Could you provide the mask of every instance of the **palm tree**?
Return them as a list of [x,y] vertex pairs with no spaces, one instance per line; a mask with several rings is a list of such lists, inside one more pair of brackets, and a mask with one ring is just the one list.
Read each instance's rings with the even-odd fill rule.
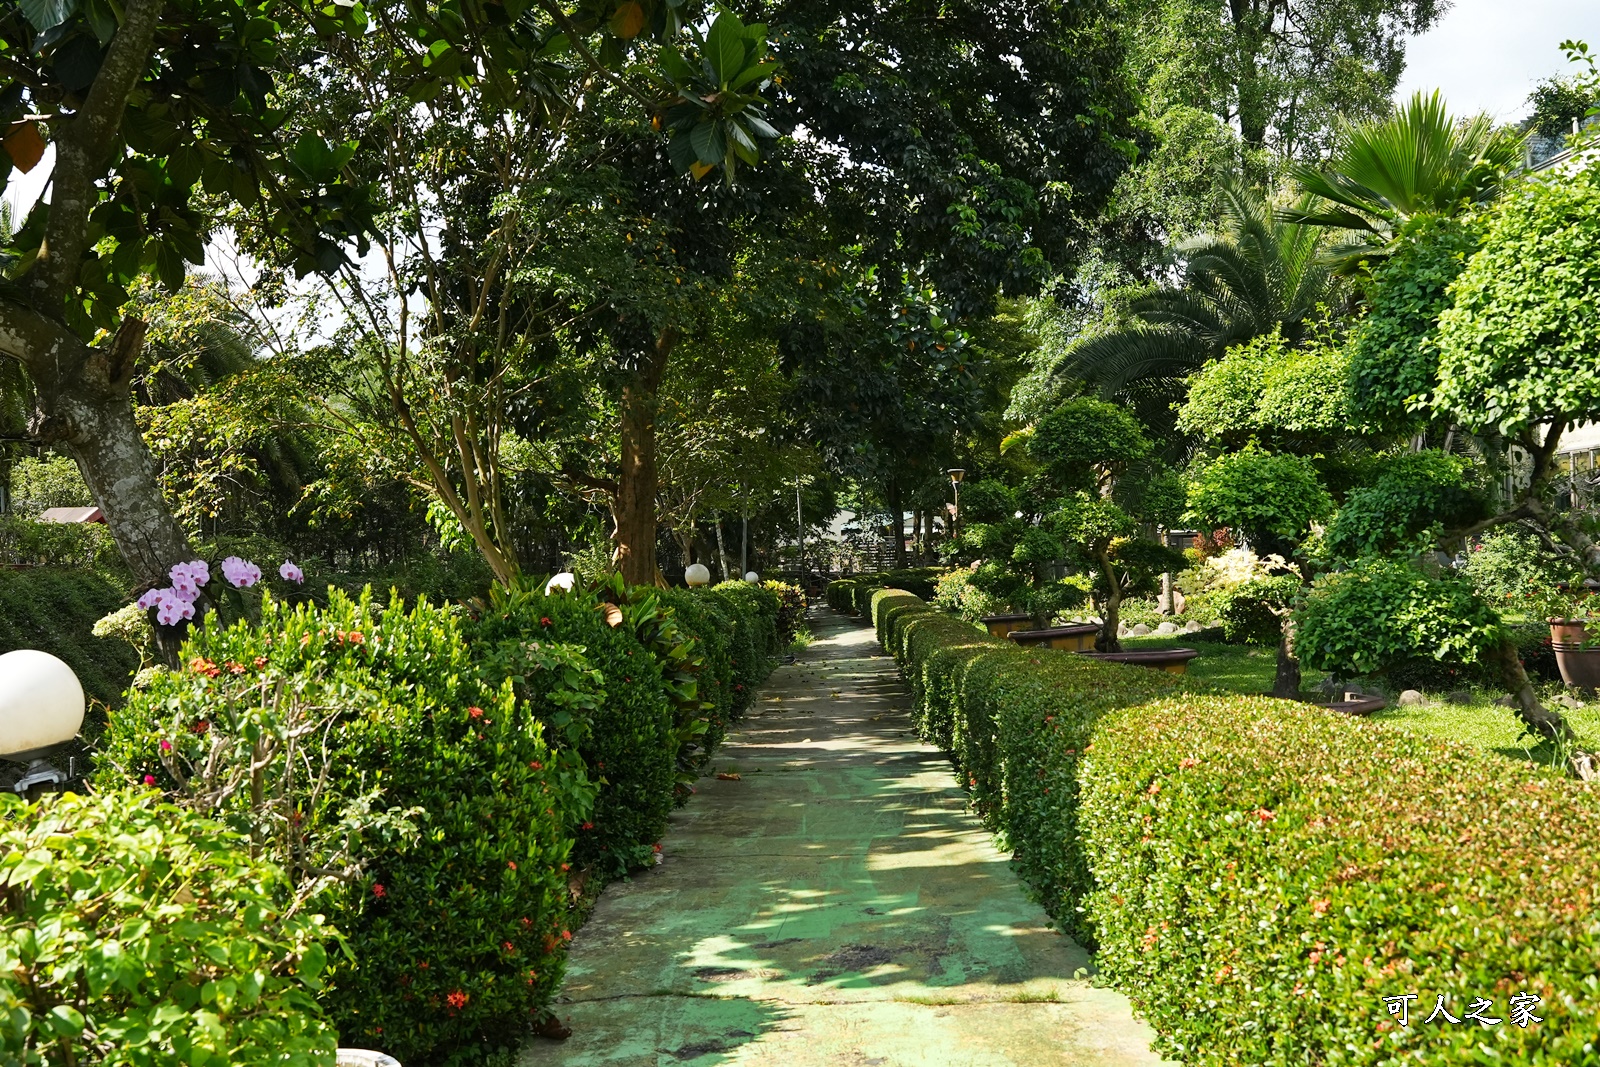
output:
[[1236,181],[1224,186],[1224,224],[1220,232],[1202,235],[1177,247],[1184,260],[1179,284],[1154,290],[1130,301],[1120,322],[1071,346],[1053,370],[1057,379],[1079,379],[1104,398],[1127,405],[1157,435],[1172,436],[1173,405],[1184,397],[1189,376],[1232,346],[1278,329],[1292,342],[1304,335],[1306,322],[1332,294],[1333,275],[1320,256],[1324,230],[1279,219],[1261,193]]
[[1426,96],[1418,91],[1407,104],[1383,118],[1344,126],[1328,165],[1323,170],[1301,164],[1291,168],[1291,177],[1312,201],[1278,213],[1283,221],[1349,232],[1351,239],[1327,250],[1327,258],[1341,274],[1369,270],[1393,253],[1406,222],[1422,216],[1451,216],[1497,198],[1507,176],[1523,159],[1525,136],[1496,126],[1486,114],[1462,121],[1449,114],[1438,91]]

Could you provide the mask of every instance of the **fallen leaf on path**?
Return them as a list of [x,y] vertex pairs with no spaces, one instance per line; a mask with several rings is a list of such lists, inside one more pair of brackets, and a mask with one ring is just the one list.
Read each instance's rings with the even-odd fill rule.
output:
[[718,773],[716,777],[718,780],[729,781],[741,781],[742,779],[740,774],[736,773]]

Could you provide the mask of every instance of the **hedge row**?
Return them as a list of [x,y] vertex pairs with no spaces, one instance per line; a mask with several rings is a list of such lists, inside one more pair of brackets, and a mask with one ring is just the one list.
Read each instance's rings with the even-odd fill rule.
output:
[[[1011,649],[897,591],[875,597],[878,631],[913,683],[925,736],[948,744],[986,820],[1016,849],[1022,874],[1068,931],[1098,945],[1097,965],[1158,1028],[1163,1050],[1190,1064],[1596,1064],[1600,1009],[1600,928],[1593,920],[1600,814],[1587,787],[1478,750],[1280,700],[1210,694],[1181,678],[1059,653]],[[1407,995],[1408,1025],[1400,1025],[1383,998]],[[1428,1021],[1440,997],[1455,1022]],[[1513,1018],[1513,999],[1540,1021]]]
[[909,592],[926,601],[932,601],[935,595],[937,579],[946,572],[940,568],[909,568],[838,578],[829,582],[825,592],[825,598],[829,606],[835,610],[851,614],[870,615],[873,595],[881,589],[891,588]]
[[127,599],[123,588],[101,573],[83,569],[39,568],[14,571],[0,569],[0,653],[26,648],[44,650],[71,664],[89,698],[115,707],[139,663],[137,653],[123,642],[93,637],[94,623],[125,604]]
[[779,599],[775,592],[747,587],[676,593],[611,585],[550,596],[530,585],[497,592],[477,617],[427,603],[378,605],[331,590],[325,607],[264,601],[259,623],[195,629],[183,651],[184,670],[160,673],[111,720],[94,784],[108,791],[154,785],[185,810],[222,819],[255,842],[257,852],[284,869],[298,910],[323,912],[350,949],[335,954],[322,1001],[347,1045],[379,1048],[410,1065],[506,1063],[557,989],[565,962],[569,874],[586,866],[605,878],[651,862],[672,807],[774,660]]

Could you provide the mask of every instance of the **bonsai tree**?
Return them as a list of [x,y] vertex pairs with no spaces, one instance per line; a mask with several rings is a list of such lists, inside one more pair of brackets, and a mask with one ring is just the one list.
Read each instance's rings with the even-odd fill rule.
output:
[[1206,527],[1240,530],[1260,556],[1275,557],[1282,581],[1274,581],[1261,590],[1265,606],[1282,620],[1273,695],[1291,700],[1298,697],[1302,674],[1295,652],[1294,625],[1287,612],[1304,576],[1302,552],[1315,524],[1333,511],[1333,500],[1311,461],[1303,456],[1265,451],[1253,444],[1237,452],[1224,453],[1192,469],[1188,495],[1188,517]]
[[973,482],[963,493],[963,528],[956,554],[976,563],[970,582],[981,593],[1013,610],[1031,614],[1038,625],[1047,625],[1057,613],[1077,607],[1086,597],[1082,586],[1054,578],[1053,567],[1065,554],[1065,546],[1052,530],[1039,524],[1043,514],[1031,506],[1024,510],[1024,499],[1038,497],[1008,484],[996,476]]
[[[1177,478],[1153,459],[1154,447],[1140,424],[1122,408],[1093,398],[1074,398],[1059,405],[1039,422],[1028,444],[1029,454],[1039,466],[1038,489],[1059,494],[1058,501],[1037,527],[1060,547],[1075,552],[1089,568],[1102,595],[1102,627],[1095,646],[1102,651],[1119,651],[1119,609],[1131,581],[1177,567],[1182,557],[1151,540],[1138,538],[1140,528],[1171,521],[1181,506]],[[1045,538],[1037,538],[1030,551],[1046,551]]]

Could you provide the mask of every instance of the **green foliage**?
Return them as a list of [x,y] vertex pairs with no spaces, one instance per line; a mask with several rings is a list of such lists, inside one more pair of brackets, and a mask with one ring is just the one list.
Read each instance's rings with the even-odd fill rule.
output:
[[1483,244],[1451,288],[1454,304],[1439,316],[1439,384],[1432,406],[1465,426],[1514,433],[1552,416],[1578,421],[1600,417],[1600,368],[1593,355],[1600,347],[1600,323],[1590,311],[1600,290],[1600,172],[1591,168],[1552,182],[1528,181],[1499,204],[1491,216]]
[[1466,526],[1487,514],[1488,504],[1485,490],[1468,461],[1434,450],[1385,456],[1379,460],[1379,475],[1373,483],[1351,491],[1330,524],[1321,547],[1334,559],[1349,561],[1364,556],[1386,553],[1415,542],[1422,534]]
[[963,526],[1000,522],[1010,519],[1018,510],[1022,510],[1019,491],[998,478],[985,478],[963,484],[961,488],[961,506]]
[[118,640],[94,637],[93,631],[98,620],[125,605],[124,591],[98,572],[76,569],[39,568],[14,571],[0,570],[0,653],[29,647],[51,653],[72,666],[88,697],[114,708],[122,702],[122,694],[140,661],[133,648]]
[[[672,588],[653,593],[670,613],[679,629],[696,643],[688,650],[680,669],[694,684],[693,697],[687,701],[679,700],[675,721],[678,801],[683,802],[690,796],[689,785],[721,743],[735,714],[735,698],[746,695],[735,687],[733,646],[737,614],[714,596],[690,589]],[[741,712],[748,700],[738,703]]]
[[85,568],[114,574],[123,571],[122,561],[108,527],[99,523],[63,523],[45,522],[9,515],[0,516],[0,562],[22,565]]
[[1468,220],[1431,218],[1409,225],[1395,253],[1375,271],[1368,293],[1369,313],[1356,324],[1349,342],[1349,396],[1353,415],[1379,426],[1402,426],[1428,403],[1438,383],[1439,355],[1434,338],[1440,314],[1450,305],[1449,289],[1482,241],[1481,224]]
[[946,573],[938,579],[933,604],[941,610],[957,616],[969,622],[976,623],[984,616],[1003,613],[1009,603],[979,587],[976,574],[967,568],[957,568]]
[[799,586],[774,580],[768,580],[760,583],[763,588],[777,595],[779,599],[779,610],[775,621],[777,649],[789,649],[806,629],[806,602],[804,592]]
[[1576,583],[1582,581],[1583,571],[1572,558],[1552,554],[1537,537],[1514,527],[1501,527],[1485,533],[1468,551],[1460,572],[1471,584],[1475,592],[1504,612],[1523,614],[1525,601],[1544,598],[1560,583]]
[[48,454],[41,457],[22,457],[11,467],[9,490],[12,510],[24,517],[32,517],[49,508],[92,506],[94,501],[75,460],[68,456],[57,454]]
[[1207,365],[1190,378],[1188,396],[1179,411],[1176,424],[1182,432],[1241,445],[1253,437],[1265,440],[1321,441],[1347,432],[1349,420],[1344,392],[1349,363],[1342,347],[1324,326],[1297,345],[1289,345],[1276,325],[1272,331],[1229,349],[1223,358]]
[[[1301,704],[1255,698],[1187,698],[1126,709],[1102,721],[1078,775],[1084,848],[1097,883],[1087,907],[1101,944],[1096,963],[1163,1035],[1160,1047],[1172,1058],[1197,1065],[1278,1064],[1301,1060],[1306,1050],[1326,1050],[1351,1067],[1416,1062],[1464,1067],[1480,1063],[1576,1064],[1589,1057],[1600,1003],[1588,981],[1596,934],[1571,892],[1600,876],[1588,842],[1600,829],[1600,818],[1582,786],[1467,746],[1375,723],[1356,722]],[[1474,998],[1490,999],[1494,1027],[1423,1023],[1441,994],[1451,1015],[1462,1019]],[[1526,992],[1542,998],[1525,1029],[1510,1022],[1509,997]],[[1388,1016],[1382,997],[1414,993],[1406,1028]]]
[[1028,445],[1029,455],[1042,466],[1058,491],[1095,487],[1104,471],[1119,471],[1128,464],[1143,459],[1151,453],[1153,446],[1136,419],[1120,406],[1088,397],[1067,400],[1040,420]]
[[578,823],[573,863],[594,866],[609,877],[650,862],[674,803],[678,740],[675,736],[675,708],[669,698],[661,668],[614,606],[612,615],[596,594],[581,589],[545,596],[539,583],[528,582],[508,592],[498,594],[475,628],[474,644],[493,650],[487,654],[488,669],[497,672],[517,662],[517,647],[530,641],[566,644],[582,657],[583,668],[599,671],[604,696],[597,702],[586,697],[577,705],[544,702],[549,675],[525,673],[518,688],[535,714],[572,737],[573,724],[558,714],[565,710],[579,721],[577,751],[600,787],[592,813]]
[[331,936],[318,915],[287,911],[285,875],[224,826],[165,803],[152,792],[112,791],[91,796],[63,795],[30,805],[7,793],[0,800],[0,1058],[17,1065],[131,1067],[173,1062],[202,1067],[332,1067],[337,1036],[320,1003]]
[[1289,609],[1300,594],[1303,582],[1298,574],[1286,573],[1267,577],[1258,577],[1217,591],[1207,599],[1222,625],[1224,639],[1231,643],[1273,646],[1278,645],[1282,630],[1282,614]]
[[1295,455],[1268,453],[1251,446],[1240,451],[1225,453],[1204,464],[1192,474],[1188,498],[1190,518],[1205,528],[1241,528],[1261,551],[1270,551],[1277,542],[1297,543],[1307,537],[1311,524],[1323,518],[1332,510],[1333,502],[1309,459]]
[[[520,706],[511,684],[483,683],[455,612],[421,603],[384,609],[333,592],[326,608],[264,600],[260,626],[197,627],[184,647],[182,672],[161,672],[111,720],[96,777],[105,787],[128,779],[154,781],[188,809],[215,813],[285,868],[304,907],[323,911],[348,940],[351,957],[335,959],[325,1000],[342,1033],[411,1061],[471,1064],[514,1050],[530,1018],[552,996],[564,967],[568,825],[594,798],[589,782],[553,757],[534,709]],[[560,704],[565,686],[579,705],[593,693],[581,665],[558,647],[538,650],[539,688],[547,704]]]
[[1296,654],[1308,666],[1347,676],[1372,674],[1406,660],[1426,658],[1449,664],[1473,664],[1504,635],[1498,613],[1475,594],[1469,582],[1454,574],[1431,574],[1410,561],[1389,557],[1367,557],[1345,570],[1318,576],[1302,607],[1296,613]]

